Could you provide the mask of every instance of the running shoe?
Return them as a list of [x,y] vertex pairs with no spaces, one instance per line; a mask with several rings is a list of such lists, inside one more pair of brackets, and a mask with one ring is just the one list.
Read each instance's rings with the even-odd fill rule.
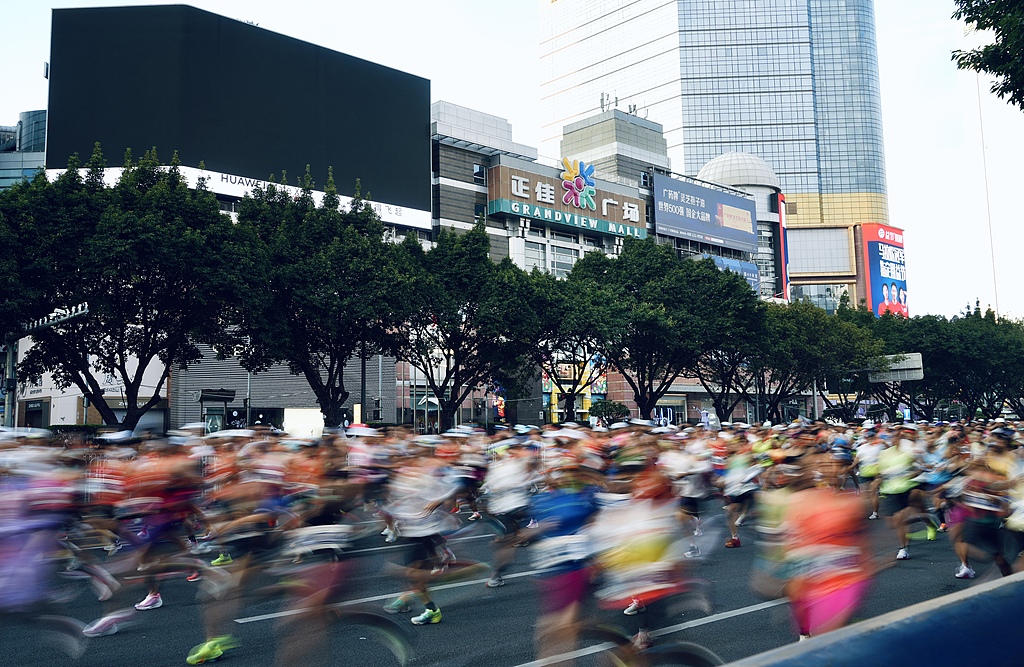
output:
[[642,612],[646,611],[646,608],[642,602],[642,601],[634,597],[628,607],[624,609],[623,613],[626,615],[632,616]]
[[215,548],[214,545],[209,542],[198,542],[189,548],[190,553],[194,555],[200,555],[205,554],[211,552]]
[[696,521],[696,525],[693,532],[693,536],[700,536],[703,534],[702,527],[702,523],[698,518]]
[[431,610],[426,608],[421,614],[412,618],[411,622],[416,625],[432,624],[436,624],[441,621],[442,617],[440,609]]
[[878,514],[877,512],[872,512],[870,516],[869,514],[868,520],[875,520],[879,518]]
[[728,540],[725,544],[725,548],[737,548],[741,546],[741,541],[737,536],[736,538],[732,538]]
[[954,574],[955,578],[962,579],[972,579],[976,576],[976,572],[966,564],[961,564],[958,570]]
[[938,533],[939,532],[945,533],[948,532],[948,527],[946,523],[941,523],[938,529]]
[[690,546],[690,547],[684,554],[684,558],[695,558],[700,556],[701,554],[700,550],[698,546],[694,544]]
[[153,593],[155,594],[150,594],[142,601],[135,605],[135,609],[140,610],[149,610],[158,608],[162,606],[162,599],[159,593]]
[[906,548],[900,548],[897,554],[896,560],[905,560],[909,559],[909,554]]
[[937,539],[937,535],[938,529],[933,525],[929,523],[926,527],[926,539],[929,541],[933,541]]
[[192,582],[197,582],[201,580],[202,576],[199,571],[193,571],[186,579],[187,581]]
[[469,521],[474,521],[478,520],[482,518],[482,516],[480,512],[473,512],[468,518]]
[[389,614],[395,614],[409,612],[411,609],[409,605],[402,596],[400,596],[383,607],[384,611]]
[[744,523],[746,518],[746,513],[742,513],[736,520],[736,525],[741,527]]
[[642,651],[650,648],[653,644],[653,640],[650,634],[645,630],[639,630],[632,638],[632,646],[635,651]]
[[491,588],[495,588],[503,586],[505,583],[503,579],[500,575],[495,575],[488,579],[486,583],[486,587]]
[[123,611],[110,614],[97,620],[85,627],[82,631],[83,635],[90,638],[113,635],[119,630],[119,623],[126,620],[132,616],[130,612]]
[[206,663],[216,660],[222,656],[226,650],[234,649],[238,646],[231,636],[223,636],[208,641],[193,648],[186,659],[187,664],[193,665]]
[[220,566],[227,565],[233,562],[233,558],[229,554],[225,553],[221,553],[218,557],[211,562],[211,565],[216,566]]

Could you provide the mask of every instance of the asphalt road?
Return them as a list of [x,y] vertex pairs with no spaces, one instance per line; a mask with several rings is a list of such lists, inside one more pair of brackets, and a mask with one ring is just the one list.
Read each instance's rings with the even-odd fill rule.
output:
[[[525,550],[520,550],[502,588],[488,589],[482,584],[486,575],[444,585],[433,594],[443,612],[443,621],[437,625],[412,626],[408,619],[420,610],[389,617],[406,626],[415,649],[414,666],[525,666],[534,661],[533,638],[537,613],[537,578],[531,570]],[[204,608],[196,602],[197,584],[175,579],[163,585],[164,607],[139,613],[132,623],[114,635],[88,640],[82,657],[75,662],[45,638],[38,628],[20,618],[0,617],[0,665],[77,665],[83,667],[184,665],[189,649],[204,640]],[[687,640],[708,647],[728,662],[790,643],[798,639],[785,602],[764,600],[751,591],[750,576],[756,552],[752,528],[743,527],[744,546],[738,549],[719,548],[724,538],[709,531],[708,541],[715,542],[693,574],[709,581],[714,605],[711,615],[694,611],[674,615],[661,627],[668,630],[657,641]],[[892,564],[879,573],[857,619],[867,618],[956,591],[999,576],[991,564],[977,564],[978,578],[968,582],[952,577],[957,563],[946,535],[911,544],[911,560],[896,563],[895,535],[880,521],[872,521],[872,544],[881,561]],[[255,666],[288,664],[279,634],[292,617],[282,613],[281,601],[247,594],[231,612],[228,624],[241,645],[223,658],[221,664]],[[359,542],[349,591],[342,606],[347,610],[378,609],[404,588],[387,565],[401,557],[402,544],[388,545],[375,535]],[[399,665],[371,628],[343,619],[330,625],[328,645],[304,642],[313,654],[303,665]],[[453,540],[452,545],[460,559],[490,561],[491,536],[481,528]],[[87,623],[102,614],[100,603],[87,591],[61,607],[61,613]],[[129,607],[146,595],[141,582],[132,580],[114,598],[115,607]],[[588,610],[588,614],[603,623],[621,624],[631,622],[619,611]],[[707,515],[721,513],[715,502],[708,502]]]

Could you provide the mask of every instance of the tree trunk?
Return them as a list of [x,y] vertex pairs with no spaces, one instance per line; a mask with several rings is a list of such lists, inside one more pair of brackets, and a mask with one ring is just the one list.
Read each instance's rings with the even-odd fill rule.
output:
[[453,428],[455,424],[455,416],[458,406],[453,400],[441,400],[439,403],[439,431],[442,433]]
[[563,412],[561,421],[562,423],[569,422],[575,422],[575,414],[576,394],[572,393],[563,394],[564,402]]
[[641,394],[634,392],[634,400],[638,408],[638,416],[640,419],[649,420],[654,407],[657,401],[657,399],[649,394]]

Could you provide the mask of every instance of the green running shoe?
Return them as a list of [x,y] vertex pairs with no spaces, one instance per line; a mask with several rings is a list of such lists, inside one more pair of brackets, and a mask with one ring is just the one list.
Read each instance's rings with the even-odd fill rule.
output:
[[211,562],[211,565],[216,566],[220,566],[227,565],[233,562],[232,558],[229,554],[225,553],[221,553],[218,557]]
[[231,636],[222,636],[208,641],[193,648],[190,652],[186,660],[187,664],[194,665],[215,661],[223,655],[225,651],[238,647],[238,645]]
[[412,623],[417,625],[434,624],[441,622],[442,617],[440,609],[433,610],[425,609],[420,615],[416,616],[411,619]]

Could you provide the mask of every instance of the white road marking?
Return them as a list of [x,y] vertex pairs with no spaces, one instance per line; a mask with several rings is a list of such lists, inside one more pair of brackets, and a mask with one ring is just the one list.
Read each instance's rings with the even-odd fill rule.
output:
[[[233,620],[237,623],[242,624],[291,616],[307,612],[315,608],[301,608],[248,617]],[[396,598],[406,591],[401,591],[340,602],[327,607],[338,608],[360,604]],[[488,578],[430,586],[430,591],[436,591],[485,584]],[[533,576],[548,571],[544,569],[538,569],[525,572],[503,575],[503,579],[513,579],[523,577]]]
[[[652,637],[658,637],[674,633],[689,628],[696,627],[759,611],[789,603],[784,599],[779,599],[733,610],[659,629],[650,632]],[[604,651],[614,647],[612,643],[608,642],[529,662],[521,664],[514,667],[545,667]]]

